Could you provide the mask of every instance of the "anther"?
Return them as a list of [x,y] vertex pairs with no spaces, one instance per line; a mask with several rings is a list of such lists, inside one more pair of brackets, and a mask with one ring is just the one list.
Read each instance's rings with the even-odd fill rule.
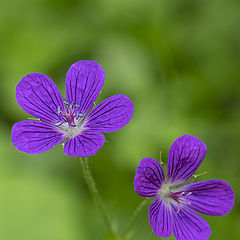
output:
[[67,101],[63,100],[63,103],[67,105],[69,105],[69,103]]
[[76,114],[76,118],[78,121],[79,116],[81,119],[84,115],[81,111],[80,113],[77,109]]
[[61,116],[65,122],[68,122],[67,118],[65,116]]
[[59,105],[57,108],[57,112],[55,112],[59,115],[61,112],[61,107]]
[[188,193],[183,197],[186,197],[192,194],[192,192],[190,192]]
[[74,102],[72,101],[69,106],[69,107],[71,110],[74,105]]
[[185,193],[186,192],[181,192],[180,197],[184,195]]
[[62,122],[60,121],[53,124],[58,127],[58,126],[62,125]]

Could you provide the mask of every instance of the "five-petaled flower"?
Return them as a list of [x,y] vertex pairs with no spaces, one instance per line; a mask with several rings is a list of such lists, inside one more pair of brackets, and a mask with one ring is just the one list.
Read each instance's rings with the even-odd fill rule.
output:
[[104,72],[100,65],[94,61],[80,61],[73,64],[67,73],[66,80],[66,102],[62,97],[58,89],[52,80],[47,76],[41,73],[32,73],[25,76],[19,83],[16,88],[16,99],[21,108],[41,121],[35,121],[29,120],[16,123],[12,129],[12,142],[17,149],[24,152],[32,154],[36,154],[44,152],[50,149],[67,138],[69,138],[64,145],[64,153],[71,156],[77,156],[86,157],[95,154],[102,146],[105,140],[104,135],[100,132],[111,132],[119,130],[129,122],[133,113],[133,104],[131,100],[123,94],[115,95],[105,100],[92,109],[94,103],[104,84]]
[[167,173],[167,179],[165,182],[165,174],[160,164],[155,160],[151,158],[146,158],[141,161],[137,169],[134,181],[135,190],[141,197],[156,197],[149,209],[149,219],[151,227],[156,235],[162,237],[169,237],[173,232],[177,240],[203,240],[208,239],[211,233],[210,227],[205,220],[194,212],[195,211],[205,214],[215,216],[222,216],[227,214],[232,208],[234,204],[234,192],[229,184],[220,180],[210,180],[197,182],[186,185],[182,185],[185,181],[191,177],[200,165],[206,155],[207,149],[206,145],[195,136],[185,135],[178,138],[171,147],[168,158]]

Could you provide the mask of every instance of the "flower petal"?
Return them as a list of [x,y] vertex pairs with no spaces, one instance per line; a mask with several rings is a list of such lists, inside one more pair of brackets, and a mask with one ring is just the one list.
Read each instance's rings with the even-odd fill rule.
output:
[[133,104],[132,102],[127,96],[123,95],[115,95],[105,100],[95,107],[90,113],[87,117],[86,122],[86,126],[92,129],[97,130],[101,132],[111,132],[116,131],[120,129],[126,125],[130,120],[132,116],[133,112]]
[[198,168],[206,155],[207,149],[206,145],[202,141],[196,137],[188,135],[185,135],[178,138],[172,145],[170,149],[168,158],[167,175],[167,180],[168,184],[175,185],[181,184],[191,177]]
[[105,75],[103,70],[101,66],[97,62],[85,60],[77,62],[72,65],[67,73],[66,80],[66,98],[69,103],[73,102],[75,104],[80,105],[79,111],[85,114],[90,110],[93,104],[100,92],[103,86],[104,82]]
[[52,125],[37,121],[32,121],[28,120],[26,121],[22,121],[15,124],[14,125],[12,129],[11,139],[15,147],[20,151],[25,152],[31,154],[38,154],[46,151],[52,148],[59,143],[65,139],[65,138],[62,133],[56,131]]
[[141,160],[141,161],[138,168],[137,168],[135,177],[134,182],[134,186],[135,190],[140,196],[145,197],[150,197],[157,196],[160,189],[165,180],[165,177],[164,172],[160,164],[155,160],[151,158],[145,158]]
[[62,98],[60,93],[58,89],[52,80],[47,76],[41,73],[32,73],[25,76],[18,84],[16,88],[16,99],[21,108],[31,115],[40,119],[44,121],[52,123],[60,119],[56,113],[58,106],[64,107]]
[[208,224],[205,220],[190,209],[186,207],[182,207],[178,213],[178,208],[175,204],[171,204],[172,208],[173,226],[173,231],[176,238],[176,239],[183,240],[205,240],[209,238],[211,234],[211,230]]
[[187,193],[190,192],[192,193],[186,197],[187,201],[192,203],[188,206],[192,208],[192,209],[204,214],[215,216],[222,216],[227,214],[232,208],[234,204],[234,193],[230,185],[226,182],[219,180],[209,180],[207,181],[203,181],[189,184],[182,187],[181,186],[181,190]]
[[94,155],[102,146],[103,145],[105,140],[104,136],[100,132],[88,130],[85,130],[80,134],[74,137],[67,140],[64,147],[64,152],[66,155],[73,156],[86,157]]
[[170,237],[172,233],[173,229],[173,220],[171,214],[172,216],[171,210],[172,212],[171,206],[167,203],[165,203],[163,199],[159,197],[157,197],[152,203],[149,209],[149,219],[151,227],[155,235],[159,236],[160,237]]

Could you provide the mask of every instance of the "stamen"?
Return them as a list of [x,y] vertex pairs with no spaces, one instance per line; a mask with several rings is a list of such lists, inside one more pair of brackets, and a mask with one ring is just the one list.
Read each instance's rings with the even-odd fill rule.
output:
[[84,115],[81,111],[80,113],[77,109],[76,114],[76,118],[78,121],[79,116],[81,119]]
[[186,197],[192,194],[192,192],[189,192],[187,193],[183,191],[184,192],[174,192],[176,193],[171,192],[169,193],[169,197],[176,201],[177,205],[177,213],[181,212],[180,211],[180,205],[183,204],[191,204],[191,202],[184,199]]
[[83,118],[84,117],[84,113],[80,112],[79,109],[81,106],[76,104],[75,105],[73,101],[70,103],[66,102],[68,101],[63,100],[64,105],[65,103],[64,107],[58,106],[57,105],[57,109],[56,114],[59,116],[60,120],[61,121],[57,121],[53,124],[57,127],[61,126],[60,128],[65,131],[74,132],[78,131],[76,130],[71,129],[72,127],[78,129],[78,128],[80,129],[82,123],[80,121],[83,119],[78,120],[79,118]]
[[61,107],[59,105],[57,108],[57,112],[55,112],[59,115],[61,112]]
[[192,192],[190,192],[188,193],[183,197],[186,197],[192,194]]
[[74,102],[72,101],[69,106],[69,107],[71,110],[74,105]]
[[180,193],[179,197],[183,196],[185,192],[181,192],[181,195]]
[[178,208],[177,213],[181,212],[180,211],[180,203],[178,203]]
[[65,122],[68,122],[67,118],[65,116],[61,116]]
[[60,121],[53,124],[58,127],[58,126],[62,125],[63,122]]

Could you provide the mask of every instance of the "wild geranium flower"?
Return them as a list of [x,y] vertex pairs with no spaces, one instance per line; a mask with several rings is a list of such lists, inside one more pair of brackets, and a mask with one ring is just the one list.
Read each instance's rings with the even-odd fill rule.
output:
[[149,219],[151,227],[156,235],[160,237],[169,237],[173,232],[177,240],[203,240],[208,239],[211,234],[210,228],[206,221],[194,212],[195,211],[205,214],[215,216],[222,216],[227,214],[232,208],[234,204],[234,192],[229,184],[220,180],[211,180],[196,182],[183,186],[182,184],[191,177],[200,165],[206,155],[207,149],[206,145],[195,136],[185,135],[178,138],[171,147],[168,158],[167,173],[167,179],[165,182],[165,174],[160,164],[155,160],[151,158],[144,158],[140,163],[137,169],[134,181],[135,190],[141,197],[156,197],[151,204],[149,211]]
[[42,121],[35,121],[29,120],[16,123],[12,129],[12,141],[15,147],[19,150],[27,153],[34,154],[45,152],[64,140],[68,138],[64,146],[64,153],[71,156],[77,156],[86,157],[95,154],[102,146],[105,140],[104,136],[101,132],[105,133],[119,130],[129,122],[133,113],[133,104],[131,100],[124,95],[115,95],[105,100],[91,110],[95,101],[103,86],[105,77],[104,72],[100,65],[94,61],[80,61],[73,64],[67,73],[66,80],[66,100],[63,99],[58,89],[52,80],[47,76],[41,73],[32,73],[25,76],[19,83],[16,88],[16,99],[21,108],[31,115]]

